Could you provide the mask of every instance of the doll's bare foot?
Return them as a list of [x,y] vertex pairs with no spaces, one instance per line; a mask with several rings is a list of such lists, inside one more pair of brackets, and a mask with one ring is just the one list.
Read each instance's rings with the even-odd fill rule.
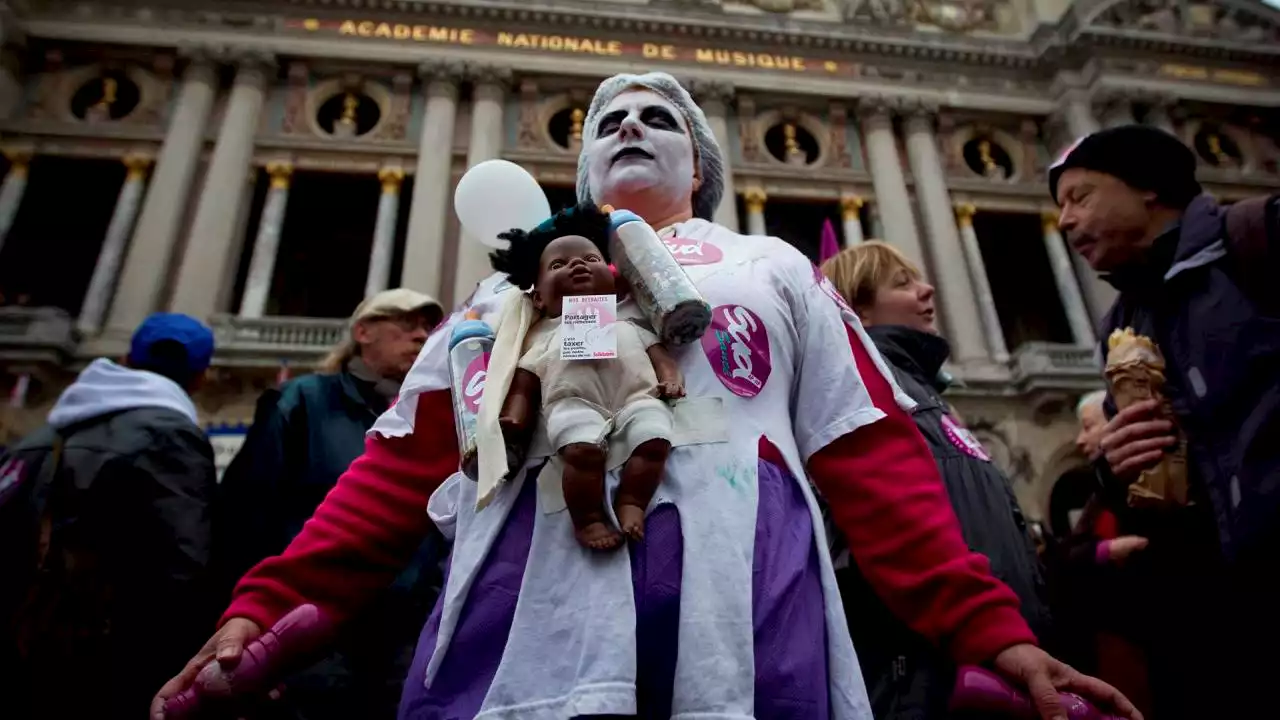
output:
[[621,534],[611,528],[604,522],[593,522],[583,527],[575,529],[575,537],[581,546],[594,550],[610,550],[619,546],[623,540]]
[[615,509],[622,532],[633,541],[642,541],[644,537],[645,509],[631,504],[619,504]]

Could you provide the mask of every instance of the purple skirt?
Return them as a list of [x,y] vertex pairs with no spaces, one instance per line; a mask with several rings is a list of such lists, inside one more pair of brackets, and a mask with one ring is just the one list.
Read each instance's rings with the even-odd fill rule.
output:
[[[827,720],[829,713],[825,616],[818,558],[811,517],[800,486],[785,469],[759,461],[759,494],[753,567],[753,608],[755,673],[755,716],[760,720]],[[500,662],[513,620],[536,515],[536,483],[529,479],[477,576],[464,607],[446,655],[430,688],[424,687],[425,670],[435,649],[443,602],[438,603],[422,632],[400,704],[399,720],[471,720],[480,710]],[[647,518],[645,542],[629,546],[637,620],[637,700],[640,718],[670,718],[676,657],[683,546],[677,507],[668,504],[657,507]]]

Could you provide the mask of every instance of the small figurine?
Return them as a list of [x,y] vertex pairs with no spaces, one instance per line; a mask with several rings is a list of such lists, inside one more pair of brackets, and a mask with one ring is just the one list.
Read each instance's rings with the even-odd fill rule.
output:
[[662,400],[683,397],[685,385],[677,363],[636,312],[633,319],[622,317],[616,323],[616,359],[562,360],[560,334],[563,299],[570,296],[611,295],[617,292],[617,280],[609,263],[610,215],[588,202],[562,211],[530,232],[513,230],[500,236],[510,242],[509,248],[492,253],[493,266],[525,293],[537,316],[524,335],[520,356],[498,419],[507,448],[526,448],[541,414],[549,440],[564,465],[562,486],[578,542],[597,551],[618,547],[623,537],[611,527],[605,512],[605,482],[610,443],[627,451],[613,508],[623,533],[635,540],[643,539],[645,511],[659,484],[670,448],[673,420],[671,408]]
[[[1159,400],[1163,419],[1174,420],[1172,407],[1163,394],[1165,362],[1158,348],[1148,337],[1135,334],[1131,327],[1114,331],[1108,339],[1108,350],[1105,373],[1117,409],[1123,409],[1135,403],[1150,399]],[[1185,438],[1180,431],[1178,445],[1165,454],[1158,465],[1144,472],[1128,489],[1128,504],[1133,507],[1169,504],[1178,505],[1189,505]]]

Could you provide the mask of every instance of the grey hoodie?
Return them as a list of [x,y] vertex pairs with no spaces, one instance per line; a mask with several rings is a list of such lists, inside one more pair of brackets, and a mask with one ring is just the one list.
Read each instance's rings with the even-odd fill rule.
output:
[[186,391],[172,380],[152,372],[124,367],[106,359],[98,359],[91,363],[61,395],[48,417],[48,423],[55,428],[61,429],[89,419],[124,410],[139,408],[153,408],[168,409],[182,414],[194,424],[198,424],[196,408]]

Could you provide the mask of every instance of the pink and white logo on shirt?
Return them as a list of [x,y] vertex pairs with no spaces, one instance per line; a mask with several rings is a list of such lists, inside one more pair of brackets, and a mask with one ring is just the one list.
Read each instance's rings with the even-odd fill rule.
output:
[[487,377],[487,364],[490,357],[489,353],[485,353],[472,360],[463,373],[463,403],[468,412],[478,414],[479,406]]
[[944,432],[950,442],[959,450],[975,458],[985,462],[990,462],[991,458],[977,439],[967,429],[963,427],[948,415],[943,414],[941,421]]
[[665,244],[676,259],[679,265],[686,266],[708,265],[718,263],[723,260],[723,253],[719,247],[708,241],[674,237],[664,239]]
[[713,309],[711,326],[701,339],[703,349],[719,380],[734,394],[747,398],[755,397],[761,392],[767,381],[771,371],[771,356],[768,336],[762,320],[753,312],[746,307],[735,305],[723,305]]
[[815,280],[824,293],[836,303],[843,310],[853,313],[852,309],[830,280],[825,275],[817,265],[813,265]]

